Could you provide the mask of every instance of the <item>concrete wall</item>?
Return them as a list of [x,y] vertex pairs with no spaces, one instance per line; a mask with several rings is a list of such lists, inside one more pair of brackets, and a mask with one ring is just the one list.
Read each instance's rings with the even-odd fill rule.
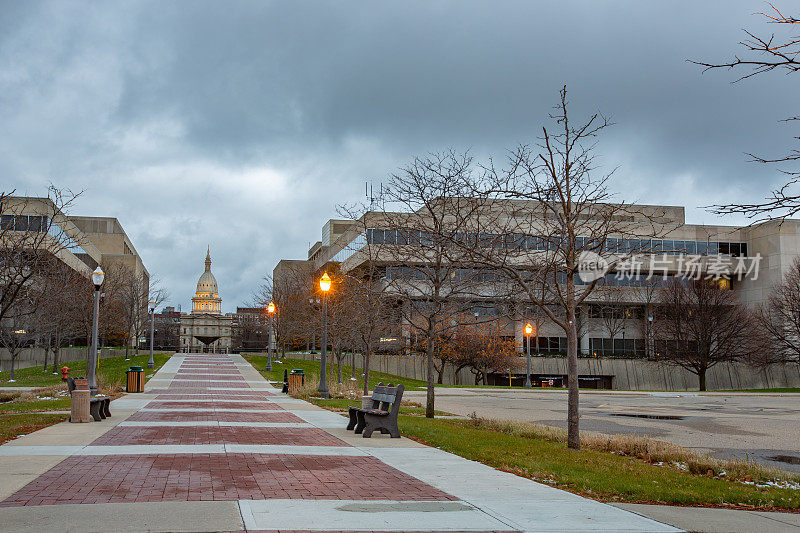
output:
[[[690,391],[699,389],[697,376],[683,369],[641,359],[579,359],[579,375],[613,375],[613,388],[624,390]],[[718,364],[707,373],[707,390],[754,389],[767,388],[800,387],[800,365],[775,365],[767,369],[760,370],[741,363]],[[421,380],[427,379],[424,357],[384,355],[372,355],[369,369]],[[533,357],[531,363],[531,374],[567,374],[567,358],[543,357]],[[447,368],[442,381],[446,384],[473,385],[474,376],[466,369],[462,370],[457,378],[452,368]],[[319,354],[292,354],[288,357],[308,360],[319,360]],[[524,359],[520,358],[521,363],[516,372],[524,374]],[[362,366],[362,356],[356,356],[356,366]],[[349,364],[350,359],[348,355],[343,364]]]
[[[14,369],[27,368],[43,364],[45,353],[43,348],[29,348],[23,349],[14,362]],[[88,360],[88,351],[86,347],[81,348],[62,348],[60,352],[59,363],[59,367],[66,363],[73,361]],[[5,348],[0,348],[0,371],[8,371],[11,367],[11,360],[9,352]],[[124,356],[124,350],[112,349],[106,348],[101,351],[101,359],[111,357]],[[48,365],[52,367],[52,359],[53,355],[52,352],[48,356]],[[135,352],[131,350],[131,356]],[[145,353],[143,350],[139,353]]]

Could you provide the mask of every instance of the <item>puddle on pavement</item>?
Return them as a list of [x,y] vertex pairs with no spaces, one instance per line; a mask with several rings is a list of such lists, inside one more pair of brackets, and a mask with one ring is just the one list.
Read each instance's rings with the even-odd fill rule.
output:
[[659,420],[682,420],[686,418],[684,416],[674,415],[660,415],[656,414],[636,413],[610,413],[610,416],[624,417],[635,418],[654,419]]
[[791,455],[777,455],[771,456],[766,458],[772,461],[782,462],[789,464],[800,465],[800,457]]

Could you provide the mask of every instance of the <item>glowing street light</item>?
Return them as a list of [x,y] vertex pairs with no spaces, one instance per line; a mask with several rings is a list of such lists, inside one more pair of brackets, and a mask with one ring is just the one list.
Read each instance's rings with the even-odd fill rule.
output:
[[268,336],[268,357],[267,362],[265,368],[266,371],[272,371],[272,354],[273,332],[273,318],[276,308],[275,304],[272,302],[270,302],[267,307],[268,317],[269,315]]
[[321,357],[321,370],[320,381],[318,391],[322,398],[329,398],[330,396],[328,389],[327,380],[326,358],[327,356],[327,294],[331,287],[331,279],[326,272],[321,276],[319,283],[320,288],[323,294],[323,315]]
[[527,323],[524,329],[527,340],[526,365],[526,379],[524,387],[527,388],[532,388],[532,385],[530,377],[530,358],[531,340],[531,336],[534,330],[533,326],[529,323]]

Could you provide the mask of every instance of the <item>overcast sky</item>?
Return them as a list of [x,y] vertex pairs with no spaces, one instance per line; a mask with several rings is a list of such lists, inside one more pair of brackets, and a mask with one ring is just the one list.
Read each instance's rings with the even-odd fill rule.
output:
[[366,180],[376,184],[415,155],[451,148],[470,149],[476,157],[501,156],[510,146],[535,140],[562,84],[568,84],[574,117],[601,110],[617,124],[600,139],[598,150],[605,169],[620,167],[613,187],[624,200],[686,206],[689,223],[736,223],[708,214],[698,207],[717,202],[758,200],[781,180],[777,170],[747,162],[746,152],[779,155],[790,149],[792,129],[778,120],[797,114],[798,78],[776,74],[733,84],[734,72],[703,73],[686,59],[722,60],[737,52],[743,28],[771,31],[754,13],[767,7],[763,2],[705,1],[553,2],[511,1],[332,2],[268,1],[46,2],[0,0],[0,189],[44,196],[48,183],[84,192],[70,212],[79,215],[118,217],[153,276],[161,278],[174,304],[188,310],[209,244],[226,312],[248,301],[259,280],[282,258],[305,258],[309,243],[319,240],[323,223],[336,215],[336,205],[362,199]]

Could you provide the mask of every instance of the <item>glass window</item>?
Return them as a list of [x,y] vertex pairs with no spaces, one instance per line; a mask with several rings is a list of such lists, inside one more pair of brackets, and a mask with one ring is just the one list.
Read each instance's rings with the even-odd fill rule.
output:
[[14,227],[15,231],[28,231],[28,215],[17,215],[13,218],[15,219]]
[[748,252],[747,243],[740,243],[740,252],[742,256],[748,256]]
[[702,255],[706,255],[708,251],[708,244],[705,242],[699,242],[699,240],[696,244],[696,253]]
[[13,230],[14,226],[14,215],[3,215],[0,218],[0,229],[5,230]]
[[718,244],[719,248],[718,254],[728,254],[730,253],[730,249],[729,244],[728,242],[721,242]]
[[716,255],[720,253],[719,250],[719,243],[717,242],[709,242],[708,245],[708,254],[711,255]]
[[697,242],[695,241],[684,241],[684,243],[685,253],[688,254],[693,255],[697,253]]
[[375,229],[374,228],[372,237],[373,239],[373,244],[383,244],[385,241],[385,234],[384,230],[380,229]]
[[730,250],[729,252],[731,256],[738,257],[740,254],[740,244],[738,243],[730,243],[729,248],[730,246]]

